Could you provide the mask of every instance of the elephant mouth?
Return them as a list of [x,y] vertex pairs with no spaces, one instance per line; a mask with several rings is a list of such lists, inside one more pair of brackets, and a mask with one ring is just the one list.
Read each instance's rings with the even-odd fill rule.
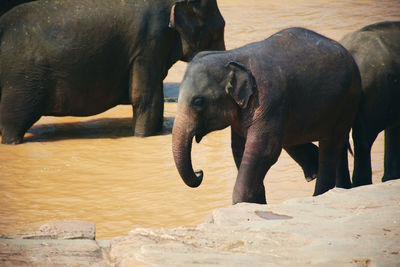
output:
[[196,143],[200,143],[204,136],[205,136],[211,131],[203,130],[201,131],[196,131],[195,137]]
[[200,143],[202,139],[204,136],[203,134],[197,134],[195,137],[196,143]]

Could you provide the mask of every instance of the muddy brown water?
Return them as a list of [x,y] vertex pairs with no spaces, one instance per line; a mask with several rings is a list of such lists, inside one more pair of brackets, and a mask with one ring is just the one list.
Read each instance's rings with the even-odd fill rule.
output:
[[[174,165],[171,150],[171,130],[176,110],[176,103],[166,103],[164,131],[161,135],[145,138],[130,137],[131,106],[119,106],[93,117],[43,117],[26,135],[26,143],[18,146],[0,145],[0,235],[31,230],[46,222],[76,219],[90,221],[96,223],[98,239],[108,239],[120,235],[125,235],[134,227],[162,227],[193,226],[203,222],[213,209],[230,205],[233,186],[237,172],[231,155],[229,129],[207,135],[200,144],[194,144],[192,154],[194,168],[202,168],[205,174],[203,184],[197,189],[188,188],[181,180]],[[361,1],[291,0],[276,1],[250,0],[220,0],[219,5],[226,22],[226,47],[230,49],[255,41],[264,39],[278,30],[292,26],[303,26],[338,40],[345,34],[368,24],[385,20],[400,20],[400,4],[399,0]],[[284,151],[278,161],[269,171],[265,180],[267,199],[268,203],[278,203],[287,199],[312,195],[315,182],[306,183],[300,168]],[[380,134],[372,149],[373,181],[378,184],[383,173],[383,135]],[[181,81],[186,65],[178,62],[170,72],[165,81],[168,85],[168,94],[176,95],[175,85]]]

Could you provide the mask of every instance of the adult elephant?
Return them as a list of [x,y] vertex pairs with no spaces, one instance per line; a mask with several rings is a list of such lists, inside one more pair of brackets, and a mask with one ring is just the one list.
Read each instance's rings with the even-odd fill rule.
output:
[[177,114],[173,128],[173,142],[172,146],[175,163],[184,182],[191,187],[199,186],[203,177],[203,171],[193,171],[191,160],[191,148],[193,136],[198,143],[209,132],[231,126],[232,152],[239,171],[233,193],[233,203],[244,202],[266,203],[265,192],[263,181],[268,169],[277,161],[282,148],[288,149],[309,147],[308,142],[319,141],[319,162],[318,175],[314,195],[322,194],[335,186],[336,167],[340,154],[345,152],[345,144],[356,113],[361,91],[361,83],[359,71],[351,55],[338,43],[309,30],[301,28],[291,28],[278,32],[264,41],[253,43],[230,51],[199,53],[189,64],[180,88]]
[[133,131],[135,136],[146,136],[154,134],[161,129],[163,118],[163,97],[162,82],[171,66],[178,60],[188,61],[200,50],[224,50],[224,22],[215,0],[187,0],[183,1],[169,0],[60,0],[44,1],[40,0],[15,7],[0,18],[0,127],[2,134],[2,143],[9,144],[21,143],[25,132],[43,115],[60,116],[87,116],[97,114],[119,104],[133,104]]
[[[357,116],[352,129],[352,135],[354,143],[354,166],[352,180],[353,186],[358,186],[372,183],[371,153],[371,148],[378,134],[384,130],[385,134],[384,175],[381,181],[385,181],[400,178],[400,22],[382,22],[369,25],[357,31],[345,35],[340,42],[353,56],[360,70],[362,81],[362,95],[359,107],[359,113]],[[344,173],[340,176],[346,176]]]

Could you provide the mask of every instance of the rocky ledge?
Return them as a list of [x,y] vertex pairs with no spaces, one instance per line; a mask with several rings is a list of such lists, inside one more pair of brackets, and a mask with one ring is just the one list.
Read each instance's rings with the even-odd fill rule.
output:
[[244,203],[226,208],[214,210],[206,222],[194,228],[152,229],[139,228],[133,230],[126,236],[104,241],[94,241],[94,225],[86,222],[58,222],[44,225],[37,231],[7,237],[3,236],[0,240],[0,266],[172,266],[334,266],[400,266],[400,180],[347,190],[334,189],[321,196],[293,199],[280,204],[262,205]]

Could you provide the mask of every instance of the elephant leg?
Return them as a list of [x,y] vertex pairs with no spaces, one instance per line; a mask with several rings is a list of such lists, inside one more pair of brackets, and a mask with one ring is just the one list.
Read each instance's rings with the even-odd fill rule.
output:
[[231,128],[231,146],[234,159],[237,169],[239,170],[243,155],[245,146],[246,139],[243,137],[239,135]]
[[342,152],[341,150],[336,171],[336,187],[348,189],[352,187],[351,182],[348,164],[348,143],[343,146]]
[[354,126],[352,135],[354,143],[354,164],[352,180],[352,186],[355,187],[370,184],[372,184],[372,177],[371,156],[370,154],[372,145],[376,138],[379,132],[375,132],[371,130],[368,130],[357,122]]
[[330,138],[319,141],[319,165],[318,176],[315,187],[314,196],[316,196],[324,193],[335,187],[336,179],[336,169],[340,154],[342,152],[345,145],[345,140],[342,138]]
[[161,68],[159,68],[149,59],[137,58],[134,63],[132,69],[132,75],[130,88],[131,100],[133,108],[133,117],[132,126],[134,135],[143,137],[153,135],[162,130],[164,105],[163,100],[163,89]]
[[400,126],[395,127],[391,128],[385,130],[385,138],[384,171],[384,175],[381,182],[384,182],[389,180],[400,179]]
[[265,188],[263,183],[266,173],[277,160],[280,154],[282,147],[282,142],[280,138],[280,135],[261,133],[261,131],[253,130],[249,129],[246,140],[243,156],[234,188],[232,198],[233,205],[240,202],[249,202],[253,203],[266,204]]
[[[25,132],[36,122],[41,118],[44,102],[44,96],[38,93],[31,95],[31,93],[15,88],[12,93],[6,94],[2,96],[0,107],[0,124],[2,128],[2,144],[18,144],[22,143]],[[17,92],[22,92],[19,94],[15,93]]]
[[284,148],[287,153],[300,165],[304,173],[306,180],[309,182],[316,178],[317,178],[318,168],[318,147],[311,143],[306,144],[302,144]]

